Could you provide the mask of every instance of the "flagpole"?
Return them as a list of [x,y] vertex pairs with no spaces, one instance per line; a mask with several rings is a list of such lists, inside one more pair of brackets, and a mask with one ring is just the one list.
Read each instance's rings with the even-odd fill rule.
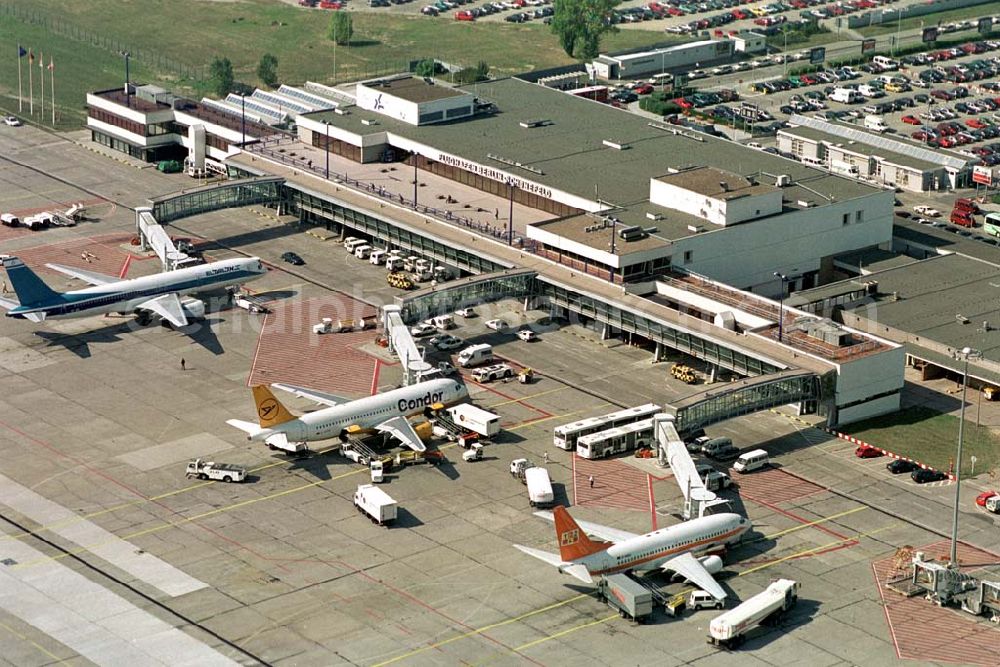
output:
[[54,128],[56,121],[55,95],[54,93],[54,61],[50,55],[50,61],[49,68],[50,72],[51,88],[52,124]]
[[40,76],[40,115],[43,123],[44,121],[44,55],[40,52],[39,56]]
[[29,107],[32,118],[34,114],[33,109],[33,68],[34,58],[33,53],[29,48]]
[[21,65],[22,53],[20,43],[17,47],[18,81],[18,91],[19,113],[23,113],[23,93],[22,80]]

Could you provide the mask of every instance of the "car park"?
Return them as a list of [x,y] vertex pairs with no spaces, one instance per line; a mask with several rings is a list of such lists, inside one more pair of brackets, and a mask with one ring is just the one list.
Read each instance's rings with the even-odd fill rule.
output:
[[923,484],[947,479],[948,475],[943,472],[937,470],[926,468],[919,468],[911,472],[911,479],[918,484]]

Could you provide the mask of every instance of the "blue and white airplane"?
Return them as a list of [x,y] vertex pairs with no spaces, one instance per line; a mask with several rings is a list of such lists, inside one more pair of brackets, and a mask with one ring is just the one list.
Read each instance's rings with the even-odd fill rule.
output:
[[204,317],[206,309],[203,301],[186,295],[232,285],[241,285],[264,275],[267,269],[259,258],[232,259],[126,280],[93,272],[47,263],[49,268],[89,283],[92,287],[66,292],[57,292],[47,285],[16,256],[4,255],[0,259],[20,303],[0,297],[0,306],[7,311],[7,317],[26,319],[39,324],[47,319],[83,317],[107,313],[134,313],[142,322],[154,314],[178,328],[186,326],[189,320]]

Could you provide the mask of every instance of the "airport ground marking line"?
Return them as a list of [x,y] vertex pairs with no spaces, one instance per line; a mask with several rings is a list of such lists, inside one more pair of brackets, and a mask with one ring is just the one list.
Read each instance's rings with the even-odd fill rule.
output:
[[869,508],[866,506],[860,506],[843,512],[798,525],[772,534],[755,539],[753,542],[772,539],[778,537],[803,529],[840,518]]
[[49,651],[33,640],[6,624],[0,621],[0,626],[16,637],[28,643],[45,655],[62,665],[69,664],[66,660],[61,658]]
[[[207,480],[185,487],[157,495],[139,499],[99,510],[94,512],[64,519],[38,527],[34,532],[46,531],[71,525],[110,513],[142,505],[146,503],[153,502],[191,491],[218,483],[217,481]],[[249,473],[254,473],[288,463],[289,461],[278,460],[247,471]],[[33,533],[25,532],[6,535],[0,535],[0,542],[12,539],[22,539],[33,536]],[[332,451],[334,447],[325,450],[313,453],[317,455],[322,455]]]
[[507,625],[544,612],[557,608],[589,596],[588,594],[580,594],[566,600],[549,605],[503,621],[498,622],[431,644],[423,646],[372,666],[373,667],[382,667],[414,656],[428,650],[435,649],[458,640],[482,634],[490,630]]
[[593,408],[587,408],[560,414],[552,415],[533,420],[528,421],[503,430],[511,431],[519,429],[526,426],[531,426],[543,422],[555,419],[567,417],[575,415],[586,410],[594,409],[598,409],[610,404],[609,402],[605,402]]
[[[546,642],[552,640],[557,639],[580,630],[599,625],[620,617],[618,613],[599,619],[568,628],[557,633],[552,634],[515,647],[508,652],[511,653],[519,653],[524,650]],[[495,656],[492,660],[480,664],[487,664],[494,661],[499,656]]]
[[[318,486],[350,476],[369,471],[365,468],[361,468],[324,480],[320,480],[265,496],[253,498],[188,517],[175,521],[166,521],[162,524],[128,534],[123,537],[114,536],[126,541],[157,532],[170,528],[177,528],[209,517],[263,501],[270,500]],[[20,569],[87,553],[92,553],[93,548],[104,546],[108,542],[89,545],[83,545],[78,549],[66,551],[55,556],[40,558],[10,566],[13,569]]]
[[568,386],[565,385],[558,387],[519,398],[510,399],[497,403],[486,406],[490,410],[494,409],[498,407],[512,403],[517,403],[536,398],[545,395],[565,390],[569,388]]
[[863,538],[868,537],[892,528],[891,524],[879,528],[842,539],[823,545],[810,548],[739,572],[736,576],[740,577],[765,569],[786,561],[851,542],[856,542]]

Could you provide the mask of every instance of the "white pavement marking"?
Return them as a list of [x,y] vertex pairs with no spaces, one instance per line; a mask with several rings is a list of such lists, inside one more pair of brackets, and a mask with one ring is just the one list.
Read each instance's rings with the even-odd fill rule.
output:
[[[135,545],[120,538],[62,506],[0,474],[0,502],[42,526],[47,530],[75,543],[137,579],[171,596],[177,596],[205,588],[207,584],[192,577],[154,556],[140,551]],[[0,553],[7,549],[11,540],[0,541]]]
[[141,471],[146,471],[198,457],[202,457],[231,448],[231,444],[209,433],[201,433],[169,442],[152,446],[117,456],[116,458]]
[[210,647],[55,560],[45,558],[45,554],[18,540],[8,538],[0,547],[4,558],[20,562],[42,561],[41,565],[21,570],[0,566],[0,608],[17,617],[98,665],[219,665],[234,666],[239,664]]

